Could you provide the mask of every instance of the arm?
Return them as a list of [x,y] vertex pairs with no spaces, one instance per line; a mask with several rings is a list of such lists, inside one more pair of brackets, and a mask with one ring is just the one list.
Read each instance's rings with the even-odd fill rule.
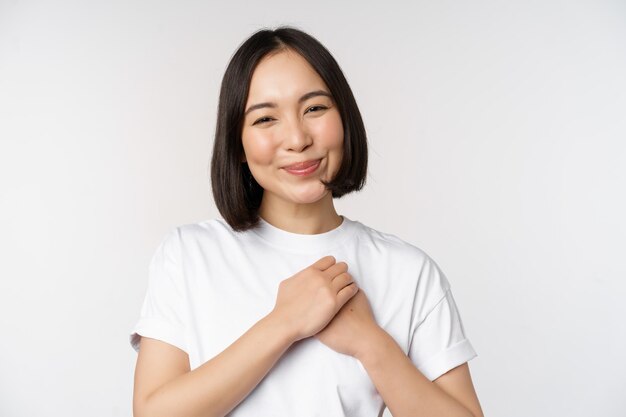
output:
[[449,371],[432,382],[419,371],[392,337],[377,324],[366,296],[363,291],[359,290],[324,329],[314,336],[335,351],[353,356],[362,363],[374,385],[395,417],[434,417],[438,416],[453,417],[483,417],[482,412],[472,384],[467,363]]
[[155,339],[142,338],[135,375],[135,388],[133,406],[135,417],[224,416],[243,400],[258,384],[292,343],[294,339],[281,320],[270,313],[254,325],[224,351],[191,372],[187,356],[182,350]]
[[142,337],[135,375],[135,389],[133,403],[135,417],[223,417],[248,396],[291,345],[297,341],[319,332],[357,291],[351,277],[346,273],[347,265],[343,262],[336,263],[334,256],[327,256],[280,283],[275,308],[222,352],[191,372],[187,353],[162,341]]
[[482,411],[472,384],[467,363],[452,370],[432,382],[419,371],[394,340],[384,329],[378,327],[374,333],[372,341],[366,344],[367,349],[355,356],[362,363],[385,403],[394,417],[434,417],[438,416],[447,417],[483,417]]

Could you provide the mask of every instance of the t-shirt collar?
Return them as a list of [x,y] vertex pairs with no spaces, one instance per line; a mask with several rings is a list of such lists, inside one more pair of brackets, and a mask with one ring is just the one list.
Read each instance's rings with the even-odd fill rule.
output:
[[341,224],[336,228],[326,232],[317,234],[303,234],[288,232],[273,225],[260,217],[258,225],[252,231],[268,243],[290,251],[301,252],[306,252],[323,251],[341,244],[353,231],[355,227],[355,222],[343,215],[339,215],[343,220]]

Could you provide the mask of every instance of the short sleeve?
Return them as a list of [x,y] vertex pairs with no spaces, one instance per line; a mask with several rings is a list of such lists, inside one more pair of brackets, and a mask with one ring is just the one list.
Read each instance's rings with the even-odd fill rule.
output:
[[180,245],[178,229],[173,229],[163,238],[152,257],[149,267],[148,285],[141,309],[139,318],[130,334],[130,342],[135,351],[139,351],[140,335],[160,340],[177,347],[187,353],[185,322],[185,302],[180,265]]
[[453,297],[448,280],[435,262],[429,259],[420,277],[422,288],[428,288],[435,297],[421,296],[427,308],[416,308],[423,316],[416,319],[412,331],[408,355],[416,366],[431,382],[448,371],[478,356],[466,336],[458,308]]

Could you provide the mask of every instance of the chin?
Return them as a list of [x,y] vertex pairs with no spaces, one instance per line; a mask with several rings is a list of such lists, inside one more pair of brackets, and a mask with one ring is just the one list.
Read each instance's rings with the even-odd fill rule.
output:
[[292,194],[291,200],[297,203],[304,204],[309,204],[314,203],[325,197],[328,191],[321,183],[319,189],[313,190],[309,190],[308,192],[296,193]]

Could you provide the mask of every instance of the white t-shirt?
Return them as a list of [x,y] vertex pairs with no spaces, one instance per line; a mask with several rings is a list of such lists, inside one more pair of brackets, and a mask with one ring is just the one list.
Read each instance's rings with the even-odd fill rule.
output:
[[[274,308],[279,283],[329,254],[348,264],[348,271],[369,300],[376,322],[391,335],[420,371],[431,381],[453,368],[477,356],[466,335],[447,279],[436,263],[422,250],[390,234],[383,233],[343,216],[342,225],[328,232],[312,235],[294,234],[278,228],[261,219],[259,227],[243,232],[236,232],[221,218],[176,227],[166,235],[156,250],[149,267],[149,282],[140,317],[130,335],[131,346],[138,351],[140,335],[164,341],[187,352],[192,370],[219,354]],[[313,336],[293,344],[255,388],[228,416],[261,416],[338,416],[382,416],[384,403],[360,361],[348,355],[335,352]]]

